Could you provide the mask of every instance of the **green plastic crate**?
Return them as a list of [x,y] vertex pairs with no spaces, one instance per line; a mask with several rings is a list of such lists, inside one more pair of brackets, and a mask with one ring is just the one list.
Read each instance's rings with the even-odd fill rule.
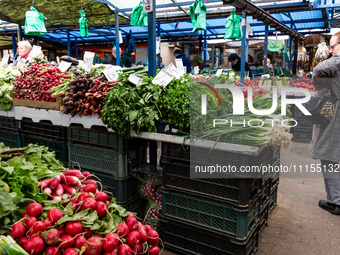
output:
[[21,142],[21,137],[18,133],[18,132],[6,130],[0,130],[0,142],[2,142],[7,146],[12,148],[16,148],[21,147],[22,143]]
[[123,203],[138,195],[139,195],[138,188],[139,180],[132,176],[131,175],[125,179],[121,180],[116,180],[112,175],[95,171],[91,170],[82,169],[82,171],[88,171],[95,175],[98,178],[92,177],[91,178],[97,181],[100,180],[103,186],[103,190],[110,192],[108,194],[110,198],[114,197],[118,200],[116,201]]
[[164,244],[165,249],[173,251],[177,254],[194,255],[200,254],[205,255],[247,255],[254,254],[258,251],[259,233],[258,229],[254,229],[247,240],[241,242],[231,239],[230,237],[206,230],[199,229],[194,225],[189,225],[184,222],[166,219],[161,219],[161,229],[160,236]]
[[89,144],[101,147],[106,147],[116,149],[116,152],[122,153],[126,153],[128,143],[128,139],[124,138],[123,137],[112,132],[108,132],[106,129],[104,130],[87,129],[78,127],[68,127],[68,142],[72,144],[72,143]]
[[261,201],[261,196],[250,206],[248,210],[241,210],[236,208],[230,204],[203,198],[196,196],[192,196],[177,192],[170,192],[164,191],[162,195],[162,216],[171,219],[183,221],[201,228],[227,235],[238,240],[246,240],[253,229],[257,227],[260,219]]
[[49,148],[49,150],[57,152],[56,153],[56,158],[63,163],[66,164],[68,163],[68,158],[67,145],[58,141],[41,137],[30,135],[22,135],[22,144],[23,146],[27,146],[29,144],[37,144],[43,146],[45,146]]
[[19,127],[18,128],[19,121],[18,121],[13,117],[8,117],[0,116],[0,129],[3,130],[3,129],[13,131],[18,131]]
[[78,165],[82,168],[93,170],[102,173],[110,174],[116,179],[120,179],[128,177],[130,175],[133,168],[142,167],[146,166],[146,146],[144,146],[144,143],[135,143],[134,146],[129,147],[129,150],[125,153],[119,153],[112,149],[106,148],[102,148],[88,145],[78,144],[68,144],[69,158],[69,165]]
[[53,140],[57,140],[59,142],[66,143],[67,141],[67,127],[60,126],[54,125],[49,121],[45,120],[43,120],[38,123],[34,122],[30,119],[24,118],[21,122],[21,131],[23,135],[31,135]]

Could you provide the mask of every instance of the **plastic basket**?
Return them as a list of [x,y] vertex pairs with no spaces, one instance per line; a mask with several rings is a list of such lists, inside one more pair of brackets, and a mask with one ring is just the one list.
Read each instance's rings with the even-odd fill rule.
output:
[[164,191],[162,199],[162,216],[171,219],[178,220],[192,224],[203,229],[216,232],[227,235],[238,240],[246,240],[253,229],[257,227],[260,219],[261,201],[259,197],[249,209],[250,210],[240,210],[227,203],[223,203],[216,201],[203,198],[196,196],[191,196],[181,193]]
[[145,143],[138,143],[136,142],[130,146],[127,152],[123,153],[119,153],[112,149],[106,148],[102,148],[88,145],[78,144],[68,144],[70,165],[79,164],[81,168],[92,170],[102,173],[110,174],[116,179],[128,177],[131,172],[133,168],[141,167],[145,166],[146,162],[146,148]]
[[253,230],[248,239],[243,242],[237,242],[226,235],[222,235],[209,231],[200,229],[192,225],[188,225],[184,222],[171,220],[164,218],[161,222],[161,230],[160,235],[165,245],[165,249],[174,251],[178,254],[183,254],[187,255],[190,254],[195,255],[199,254],[206,255],[229,255],[227,254],[236,255],[246,255],[255,254],[258,249],[259,234],[257,229]]
[[45,146],[49,148],[49,150],[57,152],[56,153],[56,158],[63,163],[66,164],[68,163],[68,158],[67,145],[64,143],[59,142],[55,140],[44,138],[40,136],[26,135],[22,135],[22,144],[23,146],[27,146],[29,144],[37,144],[41,146]]
[[120,180],[116,180],[112,175],[99,172],[91,170],[83,169],[81,170],[84,171],[88,171],[95,175],[95,176],[99,178],[91,177],[91,178],[97,181],[100,180],[103,186],[103,190],[109,192],[108,195],[110,198],[115,197],[117,200],[117,202],[123,203],[138,195],[139,195],[138,188],[139,180],[132,176],[127,177],[126,179]]
[[21,130],[24,135],[34,135],[39,136],[43,138],[46,138],[59,141],[65,143],[66,143],[67,135],[67,129],[66,127],[53,125],[50,121],[44,120],[43,120],[38,123],[36,123],[29,119],[24,118],[21,122]]
[[6,129],[5,130],[15,131],[18,132],[19,128],[18,123],[20,122],[13,117],[8,117],[0,116],[0,129],[2,130]]
[[161,165],[163,169],[163,186],[170,190],[176,190],[191,194],[228,202],[238,206],[247,208],[259,194],[261,186],[261,179],[241,178],[234,178],[226,179],[228,178],[218,179],[214,178],[208,179],[191,179],[189,166],[180,161],[169,161],[172,163],[166,163],[167,159],[163,157],[161,161]]
[[126,152],[128,143],[128,139],[123,138],[123,137],[111,132],[107,132],[106,128],[100,129],[88,129],[77,127],[68,127],[68,142],[71,143],[89,144],[101,147],[116,148],[117,152],[122,153]]
[[3,142],[5,145],[6,146],[13,148],[17,148],[22,146],[21,140],[21,136],[18,134],[19,133],[14,131],[4,130],[0,129],[0,142]]
[[132,212],[137,213],[137,216],[141,218],[143,218],[144,217],[147,204],[146,201],[140,198],[138,194],[137,196],[134,197],[122,203],[122,202],[117,201],[117,203],[124,207],[126,210]]

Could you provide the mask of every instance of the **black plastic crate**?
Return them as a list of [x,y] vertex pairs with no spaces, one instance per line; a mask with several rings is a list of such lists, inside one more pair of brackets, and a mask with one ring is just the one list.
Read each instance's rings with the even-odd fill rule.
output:
[[83,128],[77,126],[73,126],[68,128],[68,142],[72,144],[73,143],[89,145],[94,145],[100,147],[104,147],[116,149],[116,152],[122,153],[126,153],[128,147],[128,143],[129,139],[124,138],[121,136],[112,132],[108,132],[105,127],[98,127],[89,129]]
[[133,212],[137,214],[138,217],[143,219],[145,215],[145,212],[147,204],[146,200],[143,199],[138,196],[140,195],[138,195],[134,197],[122,203],[122,202],[117,201],[117,203],[124,207],[127,211]]
[[8,117],[0,116],[0,130],[6,130],[13,131],[17,133],[18,133],[19,129],[19,121],[17,120],[13,117]]
[[227,235],[238,240],[246,240],[249,236],[254,228],[258,226],[260,217],[261,203],[261,199],[260,197],[250,206],[248,210],[243,210],[235,207],[230,204],[181,193],[177,192],[170,192],[164,191],[162,194],[162,215],[163,217],[175,220],[179,220],[188,224],[192,224],[199,228]]
[[277,204],[278,187],[278,186],[275,187],[270,196],[269,203],[268,202],[269,206],[269,213],[271,213],[276,206]]
[[168,160],[163,157],[161,161],[161,165],[163,169],[163,186],[167,189],[172,190],[176,190],[187,193],[228,202],[241,207],[249,207],[249,206],[259,194],[261,187],[261,179],[251,178],[225,178],[219,179],[215,178],[207,179],[194,179],[190,178],[190,166],[186,165],[182,162],[177,160],[176,161]]
[[181,254],[186,255],[190,254],[195,255],[199,254],[206,255],[247,255],[254,254],[258,251],[259,233],[258,229],[254,229],[248,239],[242,242],[238,242],[227,236],[218,234],[214,232],[199,229],[194,225],[185,224],[184,222],[171,220],[164,218],[161,222],[161,229],[160,236],[164,243],[165,249],[173,251],[177,254]]
[[59,141],[60,142],[66,143],[67,139],[67,129],[66,127],[53,125],[50,121],[44,120],[43,120],[38,123],[36,123],[29,119],[25,118],[21,121],[21,130],[22,134],[27,135],[31,135],[40,136],[40,137]]
[[139,196],[138,188],[139,180],[132,176],[130,176],[124,179],[119,180],[115,179],[113,175],[108,174],[95,171],[86,169],[82,169],[82,171],[88,171],[92,174],[99,178],[91,177],[91,178],[97,181],[100,180],[102,184],[103,188],[104,191],[108,191],[109,193],[108,194],[110,198],[115,197],[117,200],[117,202],[124,203],[132,198],[137,196],[138,194]]
[[294,127],[293,134],[293,140],[295,141],[306,142],[310,142],[312,138],[313,130],[311,127]]
[[69,152],[69,165],[78,165],[82,168],[89,169],[102,173],[110,174],[116,179],[120,179],[128,177],[130,175],[133,168],[144,167],[146,164],[146,141],[138,139],[133,139],[129,144],[127,152],[121,153],[117,152],[116,150],[111,148],[99,147],[91,145],[77,144],[68,144]]
[[37,144],[41,146],[45,146],[49,148],[49,150],[54,151],[55,151],[56,155],[56,159],[57,159],[66,165],[68,162],[68,155],[67,146],[65,143],[59,142],[59,141],[46,138],[40,136],[28,135],[24,135],[24,134],[20,137],[22,137],[22,144],[23,146],[27,146],[29,144]]
[[0,143],[2,142],[8,147],[15,148],[22,147],[22,143],[20,134],[16,131],[4,130],[0,129]]
[[[258,174],[256,178],[216,178],[202,179],[190,178],[190,147],[175,144],[163,143],[162,151],[161,164],[164,172],[163,177],[163,186],[168,189],[177,190],[184,192],[219,200],[227,201],[237,206],[247,207],[251,204],[261,191],[262,185],[262,178],[266,176]],[[258,156],[252,156],[222,151],[212,151],[221,160],[221,164],[227,165],[233,163],[252,166],[255,165],[278,165],[280,162],[280,147],[265,147]],[[269,174],[266,174],[267,179]]]

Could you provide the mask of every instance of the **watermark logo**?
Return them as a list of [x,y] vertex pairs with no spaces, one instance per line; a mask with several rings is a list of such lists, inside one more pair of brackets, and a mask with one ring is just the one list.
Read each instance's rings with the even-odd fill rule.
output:
[[[306,89],[302,88],[288,87],[281,87],[281,115],[287,115],[286,108],[287,105],[294,105],[305,115],[311,115],[311,113],[305,108],[303,104],[307,102],[311,99],[311,92]],[[245,96],[240,87],[234,85],[220,84],[216,84],[214,88],[227,89],[231,92],[233,100],[233,115],[245,115],[245,108],[244,104]],[[276,111],[278,104],[278,88],[273,86],[272,91],[272,104],[271,108],[267,109],[255,109],[253,102],[253,93],[252,88],[248,87],[247,100],[248,107],[251,113],[258,115],[268,115],[272,114]],[[207,95],[202,93],[201,98],[201,114],[206,116],[207,112]],[[298,98],[287,98],[288,94],[302,93],[306,97]],[[219,99],[221,106],[222,104],[220,97],[215,89],[209,85],[201,83],[210,89]]]

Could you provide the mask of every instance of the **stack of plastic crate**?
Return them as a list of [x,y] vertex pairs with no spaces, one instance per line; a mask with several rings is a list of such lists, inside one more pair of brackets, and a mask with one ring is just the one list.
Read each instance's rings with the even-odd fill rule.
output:
[[7,146],[12,148],[21,147],[21,139],[19,127],[19,121],[15,120],[15,118],[14,117],[10,117],[0,116],[0,142],[2,142]]
[[109,196],[116,198],[118,203],[127,209],[138,213],[142,213],[143,207],[143,201],[139,198],[138,185],[139,181],[132,175],[132,169],[146,166],[146,155],[147,141],[139,139],[127,139],[103,128],[89,129],[74,126],[68,128],[68,142],[69,162],[70,166],[80,168],[85,171],[89,171],[101,180],[104,189],[110,192]]
[[49,121],[42,120],[38,123],[31,120],[32,119],[24,118],[20,122],[20,127],[22,138],[22,145],[25,146],[29,144],[35,144],[47,146],[51,150],[56,152],[56,158],[61,161],[66,166],[68,162],[67,143],[67,127],[54,125]]
[[[258,239],[261,223],[261,217],[264,206],[268,206],[272,192],[268,190],[278,184],[278,175],[269,173],[265,175],[255,175],[251,178],[210,178],[202,179],[190,178],[190,147],[186,146],[168,143],[163,143],[161,162],[163,169],[162,226],[162,236],[166,248],[184,254],[251,254],[256,252],[258,245]],[[201,155],[195,157],[208,164],[217,163],[221,165],[235,165],[238,169],[242,166],[278,165],[280,154],[279,147],[264,147],[257,156],[218,150],[200,150]],[[269,197],[264,196],[269,192]]]

